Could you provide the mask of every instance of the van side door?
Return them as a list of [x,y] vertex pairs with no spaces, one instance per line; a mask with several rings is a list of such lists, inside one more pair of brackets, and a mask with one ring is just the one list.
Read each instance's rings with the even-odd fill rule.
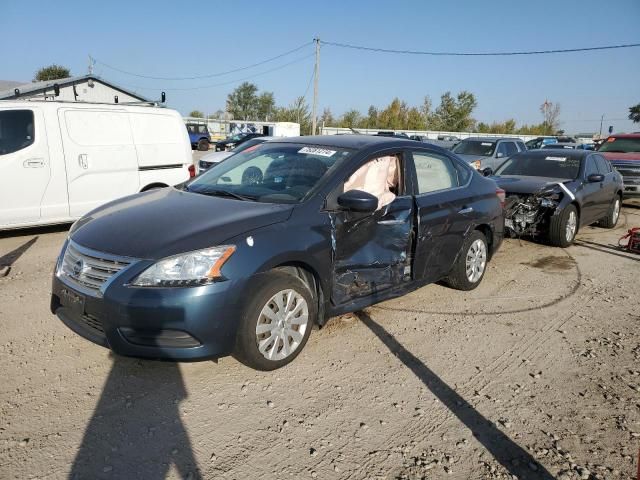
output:
[[137,157],[127,111],[108,109],[60,108],[58,114],[61,130],[67,175],[70,217],[79,217],[101,205],[115,199],[138,192],[140,187]]
[[41,220],[41,203],[51,177],[51,170],[48,141],[44,121],[44,113],[34,106],[24,108],[0,108],[0,178],[2,182],[0,189],[0,227],[36,223]]

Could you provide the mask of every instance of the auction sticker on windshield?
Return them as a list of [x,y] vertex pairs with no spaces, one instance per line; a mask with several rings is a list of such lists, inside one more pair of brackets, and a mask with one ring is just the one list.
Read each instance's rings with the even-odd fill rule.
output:
[[493,144],[489,142],[482,142],[481,145],[484,146],[492,146]]
[[565,157],[557,157],[547,156],[549,157],[545,157],[545,160],[556,161],[560,162],[564,162],[568,159]]
[[321,156],[325,157],[329,157],[333,156],[336,152],[336,151],[325,149],[314,147],[304,147],[297,152],[299,153],[308,154]]

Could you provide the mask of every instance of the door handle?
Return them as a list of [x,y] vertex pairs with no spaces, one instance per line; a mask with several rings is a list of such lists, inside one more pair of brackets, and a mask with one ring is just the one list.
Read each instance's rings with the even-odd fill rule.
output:
[[88,155],[86,154],[79,154],[78,157],[78,162],[81,168],[86,169],[88,168]]
[[43,168],[45,164],[43,159],[39,159],[35,158],[33,159],[28,159],[23,162],[23,167],[28,168]]
[[462,214],[466,214],[471,213],[474,211],[473,207],[466,207],[462,209],[457,213]]

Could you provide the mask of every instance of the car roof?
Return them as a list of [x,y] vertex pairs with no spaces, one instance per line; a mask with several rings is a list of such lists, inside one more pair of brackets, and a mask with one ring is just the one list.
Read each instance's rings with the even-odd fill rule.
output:
[[486,142],[491,141],[507,140],[514,141],[522,141],[522,139],[515,137],[469,137],[461,140],[465,140],[482,141]]
[[616,138],[640,138],[640,133],[629,133],[625,134],[613,134],[608,137],[609,138],[613,137]]
[[543,148],[545,149],[529,150],[525,151],[514,154],[511,158],[518,156],[520,157],[525,156],[537,158],[539,157],[542,158],[549,156],[555,153],[564,157],[571,158],[575,158],[580,159],[586,156],[595,153],[592,151],[579,149],[547,148]]
[[388,136],[380,136],[357,134],[348,134],[344,135],[325,135],[311,136],[289,137],[283,138],[277,141],[284,143],[293,143],[309,145],[359,149],[370,146],[399,146],[412,146],[421,145],[414,140]]

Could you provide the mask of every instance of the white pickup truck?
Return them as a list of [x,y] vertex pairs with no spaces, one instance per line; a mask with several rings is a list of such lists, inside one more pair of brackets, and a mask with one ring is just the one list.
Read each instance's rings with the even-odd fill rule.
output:
[[195,174],[189,137],[181,117],[176,111],[160,107],[49,101],[0,101],[0,230],[72,221],[106,202],[141,191],[178,184]]

